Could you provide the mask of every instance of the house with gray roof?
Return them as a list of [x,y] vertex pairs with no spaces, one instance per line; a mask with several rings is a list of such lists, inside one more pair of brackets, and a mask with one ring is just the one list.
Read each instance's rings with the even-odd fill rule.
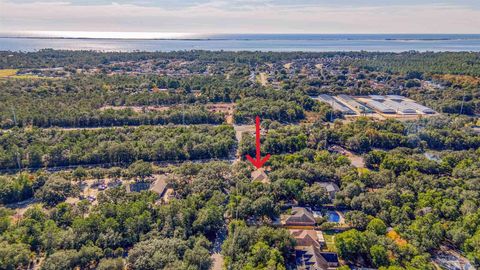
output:
[[330,199],[333,200],[334,200],[337,192],[340,191],[338,185],[332,182],[319,182],[319,184],[323,187],[324,187],[328,194]]
[[292,210],[292,214],[285,219],[285,225],[288,226],[315,226],[316,222],[313,213],[309,210],[305,208],[301,207],[293,207]]

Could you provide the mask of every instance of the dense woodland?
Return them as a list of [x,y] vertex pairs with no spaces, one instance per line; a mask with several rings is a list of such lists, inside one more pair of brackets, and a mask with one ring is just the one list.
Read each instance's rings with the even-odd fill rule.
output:
[[127,164],[137,160],[152,161],[173,161],[218,158],[229,158],[236,144],[233,128],[226,126],[155,127],[142,126],[137,128],[133,127],[88,130],[24,129],[12,129],[1,133],[0,168],[20,168],[25,167],[34,168],[75,165],[91,165],[108,163]]
[[162,52],[135,52],[126,54],[118,52],[65,51],[45,49],[38,52],[0,52],[0,68],[25,68],[70,67],[89,67],[93,68],[113,62],[128,61],[140,61],[148,59],[175,59],[196,60],[212,62],[230,62],[246,64],[250,64],[279,61],[288,61],[297,59],[320,58],[334,58],[340,56],[352,61],[354,65],[383,69],[393,72],[402,72],[415,71],[431,73],[452,74],[461,74],[478,76],[480,67],[480,54],[473,52],[431,52],[421,53],[417,52],[387,53],[379,52],[375,53],[367,52],[325,52],[321,53],[307,52],[284,52],[280,53],[270,52],[212,52],[206,51]]
[[[441,246],[449,246],[462,254],[476,267],[480,267],[480,158],[480,135],[478,131],[480,59],[479,53],[313,53],[211,52],[201,51],[164,53],[160,52],[109,53],[44,50],[32,53],[0,52],[0,68],[12,68],[38,77],[0,78],[0,243],[0,269],[24,269],[36,265],[43,269],[136,269],[143,270],[166,269],[207,270],[213,266],[212,252],[223,255],[225,270],[292,269],[295,242],[287,230],[271,225],[279,216],[288,212],[292,204],[324,211],[327,206],[344,211],[349,230],[333,233],[333,224],[323,217],[317,220],[320,229],[335,234],[335,247],[346,269],[353,265],[388,270],[435,269],[431,261]],[[341,114],[308,96],[320,94],[402,94],[430,106],[442,114],[434,117],[402,122],[394,120],[379,121],[361,117],[353,121],[343,121]],[[236,140],[234,127],[226,124],[225,113],[207,108],[214,103],[234,103],[233,119],[235,124],[250,124],[257,114],[262,118],[262,153],[273,154],[267,163],[270,185],[251,181],[252,166],[242,158],[246,154],[255,155],[254,135],[245,132],[240,143]],[[127,192],[127,183],[148,183],[153,175],[165,175],[176,195],[167,203],[158,203],[158,196],[151,191]],[[100,182],[104,179],[116,179],[122,184],[102,190],[92,202],[81,193],[86,181]],[[253,70],[265,71],[275,67],[273,79],[280,83],[263,85],[249,78]],[[346,156],[331,150],[333,146],[342,147],[364,158],[365,168],[355,168]],[[325,69],[306,72],[284,67],[290,62],[309,65],[320,61]],[[341,188],[333,200],[319,182],[333,182]],[[24,212],[18,212],[17,202],[28,206]],[[241,160],[232,164],[236,150]],[[372,83],[384,86],[375,88]]]

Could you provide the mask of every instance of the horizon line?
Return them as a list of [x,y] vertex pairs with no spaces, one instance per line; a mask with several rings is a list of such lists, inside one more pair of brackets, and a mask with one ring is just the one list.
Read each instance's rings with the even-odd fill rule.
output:
[[[439,36],[436,38],[401,38],[404,40],[450,40],[449,36],[457,36],[467,40],[469,36],[474,36],[475,39],[480,38],[480,33],[291,33],[287,32],[283,33],[221,33],[193,33],[171,32],[151,32],[139,31],[135,32],[129,31],[119,31],[115,32],[109,31],[5,31],[0,33],[0,38],[14,38],[37,39],[97,39],[120,40],[253,40],[261,40],[261,37],[275,36],[279,37],[286,36],[290,37],[299,36],[323,36],[327,37],[332,36],[389,36],[397,37],[406,36]],[[440,36],[447,36],[443,38]]]

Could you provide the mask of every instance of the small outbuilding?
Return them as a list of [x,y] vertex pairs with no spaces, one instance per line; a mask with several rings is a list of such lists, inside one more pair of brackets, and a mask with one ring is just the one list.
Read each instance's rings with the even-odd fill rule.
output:
[[265,184],[270,183],[270,181],[264,169],[258,169],[254,171],[251,174],[252,181],[256,182],[254,181],[260,182]]

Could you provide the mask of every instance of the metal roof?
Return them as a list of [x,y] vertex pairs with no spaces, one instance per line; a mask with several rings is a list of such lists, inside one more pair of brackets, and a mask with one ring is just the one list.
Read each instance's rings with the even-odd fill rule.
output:
[[389,99],[397,101],[400,101],[405,100],[405,97],[398,95],[387,95],[386,97]]
[[337,110],[343,113],[344,114],[351,114],[355,115],[356,113],[351,109],[350,108],[331,96],[330,95],[322,94],[315,98],[315,99],[328,104],[335,110]]
[[400,102],[406,106],[422,113],[429,114],[434,114],[437,112],[432,109],[422,105],[415,102],[407,101],[403,100],[405,101]]
[[413,109],[404,103],[397,102],[392,100],[386,100],[382,103],[385,105],[393,109],[398,113],[403,114],[417,114],[417,113],[415,109]]
[[385,97],[380,95],[369,95],[369,96],[372,100],[381,101],[385,100]]
[[366,101],[367,105],[378,111],[382,113],[391,114],[396,113],[396,110],[393,109],[389,107],[378,101],[371,99],[370,99]]
[[353,107],[364,113],[372,113],[373,111],[372,109],[354,99],[354,98],[348,95],[340,94],[342,95],[338,95],[336,98],[351,106],[352,107]]

